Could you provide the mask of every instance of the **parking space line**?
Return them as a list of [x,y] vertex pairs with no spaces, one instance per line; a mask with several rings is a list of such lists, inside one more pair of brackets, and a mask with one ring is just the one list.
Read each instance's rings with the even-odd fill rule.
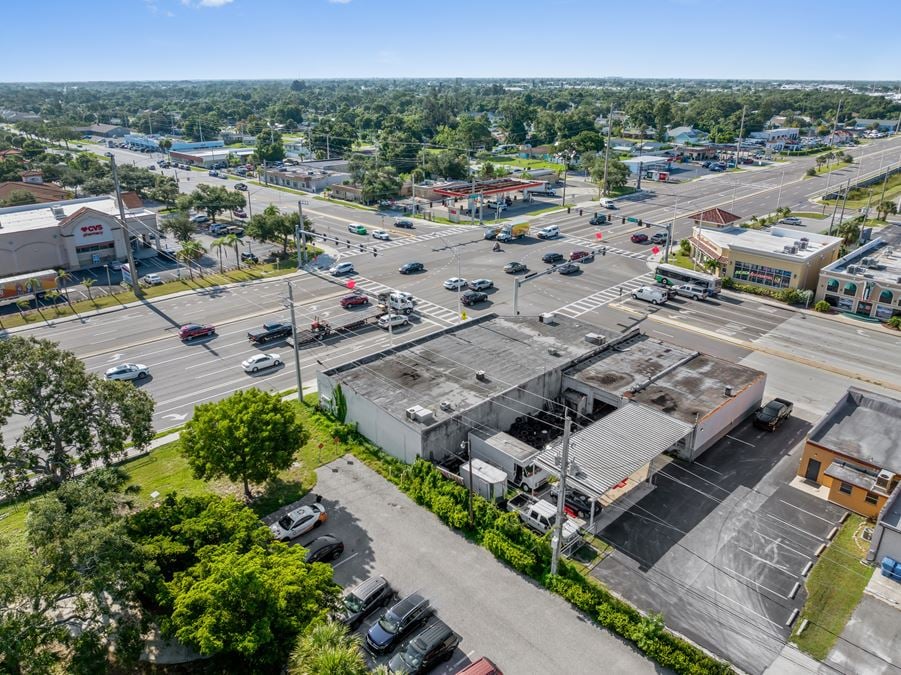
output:
[[810,554],[802,550],[800,550],[783,542],[779,539],[772,537],[761,532],[757,529],[753,530],[753,532],[762,538],[771,541],[776,545],[788,550],[806,560],[810,559]]
[[746,611],[759,617],[776,627],[782,629],[781,625],[773,621],[767,617],[749,608],[744,604],[707,585],[707,589],[715,594],[720,596],[734,603]]
[[723,566],[722,569],[750,583],[759,588],[761,588],[769,592],[778,597],[785,597],[784,595],[762,584],[758,581],[742,574],[728,567]]
[[739,545],[737,548],[756,560],[763,563],[782,571],[791,576],[794,576],[794,573],[789,569],[765,559],[749,550]]
[[809,532],[788,522],[776,517],[771,514],[767,513],[766,516],[781,523],[806,535],[809,537],[818,541],[822,541],[823,539],[821,536],[812,534]]
[[732,440],[743,444],[753,448],[756,447],[754,444],[748,442],[741,439],[735,437],[731,435],[727,434],[726,437]]
[[333,564],[333,568],[336,568],[342,565],[355,557],[360,553],[358,552],[351,555],[337,563]]
[[815,513],[808,511],[782,499],[779,500],[779,501],[794,509],[815,517],[825,522],[830,524],[834,524],[833,520],[823,517]]
[[471,650],[471,651],[467,653],[460,659],[450,666],[455,670],[465,662],[471,660],[471,657],[475,650]]

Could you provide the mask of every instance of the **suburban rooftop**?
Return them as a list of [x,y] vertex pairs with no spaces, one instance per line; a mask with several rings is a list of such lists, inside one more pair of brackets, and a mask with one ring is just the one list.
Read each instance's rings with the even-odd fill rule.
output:
[[[842,238],[808,232],[804,232],[778,227],[765,230],[738,227],[716,228],[705,228],[695,228],[695,235],[700,236],[723,248],[738,250],[776,254],[791,258],[804,260],[817,254],[826,248],[839,245]],[[798,246],[794,253],[784,251],[787,246]],[[807,239],[807,248],[801,248],[798,242]]]
[[[98,196],[78,199],[10,207],[0,209],[0,227],[4,232],[33,230],[56,226],[64,218],[57,218],[52,209],[60,209],[66,219],[81,209],[88,208],[99,212],[118,217],[119,213],[117,202],[112,196]],[[127,213],[139,215],[148,215],[153,213],[143,208],[131,209],[126,208]]]
[[[897,225],[886,226],[886,232],[870,242],[846,255],[823,269],[823,273],[841,273],[853,276],[861,275],[865,278],[895,284],[901,283],[901,226]],[[863,268],[852,273],[847,270],[852,266]]]
[[855,457],[877,467],[890,469],[896,473],[901,473],[901,400],[857,388],[851,386],[836,404],[810,431],[809,441],[844,455]]

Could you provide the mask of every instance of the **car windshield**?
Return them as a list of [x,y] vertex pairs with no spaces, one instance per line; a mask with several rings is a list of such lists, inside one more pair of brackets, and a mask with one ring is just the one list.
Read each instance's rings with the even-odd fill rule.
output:
[[344,604],[347,609],[352,613],[360,612],[363,608],[363,602],[352,593],[344,598]]
[[396,633],[399,627],[399,622],[395,616],[389,612],[382,617],[378,622],[380,627],[387,632],[391,634]]
[[422,661],[422,655],[411,646],[410,648],[401,655],[401,659],[414,671],[419,667]]
[[278,520],[278,525],[284,529],[288,530],[293,526],[294,522],[289,515],[285,515],[285,516]]

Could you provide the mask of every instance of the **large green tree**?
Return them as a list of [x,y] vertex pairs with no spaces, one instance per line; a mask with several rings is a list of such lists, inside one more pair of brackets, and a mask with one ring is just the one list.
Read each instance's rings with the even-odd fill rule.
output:
[[620,190],[625,187],[630,176],[629,168],[622,162],[617,159],[611,158],[608,163],[605,182],[604,155],[598,155],[591,169],[591,176],[593,181],[598,185],[599,191],[606,195],[614,191]]
[[[292,244],[299,219],[299,213],[282,214],[275,205],[270,205],[260,214],[254,215],[247,224],[246,233],[257,240],[280,244],[284,254],[288,248]],[[303,229],[308,232],[312,232],[312,221],[305,215]]]
[[15,492],[25,488],[32,477],[45,477],[58,484],[71,477],[78,468],[86,469],[97,462],[109,464],[121,457],[129,440],[136,450],[143,449],[152,438],[153,398],[130,383],[119,381],[107,381],[87,371],[83,362],[70,352],[60,349],[53,341],[14,336],[0,343],[0,426],[4,426],[13,414],[25,419],[23,430],[7,445],[0,442],[0,464],[5,490]]
[[172,234],[176,240],[181,243],[191,240],[197,231],[197,227],[190,219],[186,211],[177,211],[167,216],[161,223],[161,226],[164,231]]
[[398,195],[402,186],[402,181],[393,167],[380,167],[365,174],[362,185],[362,197],[364,202],[369,203],[379,200],[392,198]]
[[252,388],[236,392],[226,399],[197,406],[192,420],[188,422],[181,436],[181,450],[197,478],[210,479],[225,476],[234,481],[242,481],[246,498],[252,499],[250,483],[264,483],[291,465],[296,450],[306,442],[308,434],[298,419],[293,404],[282,400],[279,395]]
[[245,197],[236,191],[229,191],[226,187],[201,184],[190,195],[190,203],[195,209],[205,211],[210,218],[215,222],[217,216],[222,213],[244,207],[246,203]]
[[271,129],[265,129],[257,135],[254,154],[258,162],[274,162],[284,159],[285,153],[281,133]]

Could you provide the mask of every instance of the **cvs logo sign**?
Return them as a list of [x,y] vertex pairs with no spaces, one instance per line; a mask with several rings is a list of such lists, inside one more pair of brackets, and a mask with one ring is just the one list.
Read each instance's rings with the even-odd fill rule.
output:
[[88,236],[93,235],[102,234],[103,230],[103,224],[95,224],[93,225],[85,225],[80,228],[83,235]]

